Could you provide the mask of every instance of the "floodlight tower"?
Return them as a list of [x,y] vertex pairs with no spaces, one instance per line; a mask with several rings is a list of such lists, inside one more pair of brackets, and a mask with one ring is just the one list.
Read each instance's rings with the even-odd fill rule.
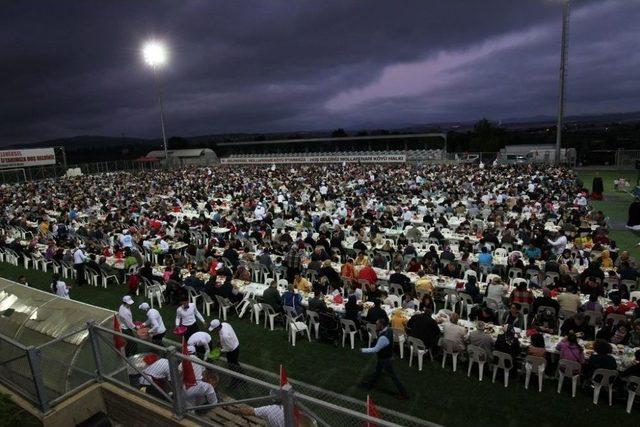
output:
[[567,60],[569,21],[569,12],[570,0],[563,0],[562,25],[561,57],[559,79],[558,108],[555,154],[555,160],[556,164],[560,163],[561,146],[562,136],[562,131],[564,116],[564,109],[565,81],[567,65]]
[[168,151],[164,120],[164,113],[162,97],[162,91],[160,81],[158,74],[157,68],[166,64],[168,56],[167,50],[163,43],[152,39],[143,46],[142,53],[144,61],[152,68],[156,84],[159,106],[160,112],[161,130],[163,142],[165,158],[165,161],[168,162]]

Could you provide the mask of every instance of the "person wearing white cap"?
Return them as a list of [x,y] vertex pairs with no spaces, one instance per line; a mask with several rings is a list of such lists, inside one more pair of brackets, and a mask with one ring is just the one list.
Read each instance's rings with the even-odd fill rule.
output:
[[187,343],[189,346],[193,346],[195,350],[195,354],[201,359],[206,361],[208,357],[210,351],[211,335],[207,332],[200,331],[194,333],[188,338]]
[[149,304],[145,302],[140,305],[139,309],[145,312],[147,316],[147,320],[144,322],[144,326],[150,327],[148,332],[151,339],[154,344],[158,345],[162,345],[162,341],[166,333],[166,328],[164,324],[163,320],[158,310],[150,308]]
[[[134,302],[130,295],[126,295],[122,298],[122,302],[118,311],[118,316],[122,333],[134,337],[134,331],[137,328],[133,322],[132,313],[130,307]],[[125,356],[128,357],[137,353],[137,344],[132,340],[127,340],[125,348]]]
[[239,367],[239,341],[231,325],[226,322],[221,322],[217,319],[215,319],[210,322],[209,331],[213,331],[218,332],[220,341],[221,350],[225,355],[228,364],[233,365],[232,368]]

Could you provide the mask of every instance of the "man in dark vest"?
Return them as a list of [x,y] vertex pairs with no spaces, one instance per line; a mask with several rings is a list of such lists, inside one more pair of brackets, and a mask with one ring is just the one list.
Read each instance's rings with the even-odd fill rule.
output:
[[385,318],[379,318],[376,323],[377,339],[374,347],[361,349],[361,352],[366,354],[371,353],[377,353],[377,361],[376,368],[373,375],[370,380],[362,383],[362,387],[373,388],[380,377],[383,370],[387,372],[396,386],[399,392],[398,399],[405,400],[409,398],[406,390],[400,381],[395,372],[392,365],[393,351],[393,332],[388,326],[388,320]]

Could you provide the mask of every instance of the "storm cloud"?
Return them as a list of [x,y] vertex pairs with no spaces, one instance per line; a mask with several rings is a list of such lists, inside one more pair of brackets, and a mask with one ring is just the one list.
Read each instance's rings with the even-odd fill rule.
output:
[[[552,0],[350,1],[271,0],[104,1],[4,1],[0,30],[0,145],[85,134],[157,137],[159,132],[157,100],[152,73],[141,60],[140,49],[144,41],[152,37],[167,42],[171,58],[160,74],[164,92],[168,134],[185,136],[230,132],[260,132],[372,127],[382,128],[446,121],[516,118],[555,113],[560,44],[561,2]],[[640,0],[572,1],[566,113],[585,114],[640,110],[640,52],[637,47],[640,36]]]

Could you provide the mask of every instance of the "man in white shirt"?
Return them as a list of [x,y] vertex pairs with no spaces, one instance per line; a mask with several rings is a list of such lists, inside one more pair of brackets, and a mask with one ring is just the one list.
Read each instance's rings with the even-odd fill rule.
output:
[[230,407],[229,411],[249,416],[257,416],[265,420],[267,427],[285,427],[284,411],[282,405],[273,404],[254,408],[247,406]]
[[[122,303],[119,308],[118,312],[118,316],[120,323],[121,332],[132,337],[134,336],[134,332],[137,328],[133,322],[131,310],[131,306],[134,302],[131,296],[127,295],[122,298]],[[132,340],[127,340],[125,348],[125,356],[128,357],[136,353],[137,353],[137,343]]]
[[83,250],[86,246],[84,244],[80,244],[78,248],[73,252],[74,267],[76,271],[76,282],[78,286],[82,286],[85,282],[85,278],[84,276],[86,255]]
[[221,323],[217,318],[211,321],[209,328],[209,331],[218,333],[220,342],[221,350],[225,355],[228,364],[231,365],[236,371],[239,366],[239,341],[231,325],[225,322]]
[[200,331],[196,320],[200,320],[204,325],[206,323],[203,317],[199,312],[195,304],[193,303],[189,303],[189,299],[188,295],[183,295],[181,299],[181,305],[177,308],[176,313],[175,326],[177,327],[181,325],[186,327],[187,329],[183,336],[187,341],[194,333]]
[[170,377],[170,371],[168,359],[164,358],[159,358],[153,363],[149,365],[142,371],[142,375],[139,381],[139,384],[146,387],[146,392],[149,394],[164,400],[165,396],[156,389],[152,384],[156,385],[163,390],[165,390]]
[[554,253],[558,256],[562,254],[566,248],[568,242],[567,237],[563,234],[557,235],[557,238],[554,240],[548,239],[548,244],[552,245]]
[[452,343],[455,351],[464,351],[466,347],[466,341],[467,329],[457,324],[459,317],[457,313],[453,313],[450,318],[450,322],[444,323],[443,328],[443,341],[448,341]]
[[195,354],[201,359],[205,361],[207,360],[209,355],[210,349],[211,337],[209,333],[201,331],[193,333],[188,339],[186,343],[190,346],[193,346],[195,350]]
[[[214,404],[218,402],[217,396],[215,391],[215,387],[218,383],[218,379],[216,375],[212,373],[208,373],[201,379],[197,380],[195,385],[188,388],[183,385],[186,400],[189,406],[195,406],[209,404]],[[194,364],[194,368],[198,365]]]
[[139,309],[146,312],[147,318],[143,325],[150,328],[148,332],[151,339],[154,344],[158,345],[162,345],[162,341],[166,333],[166,328],[164,324],[163,320],[158,310],[150,308],[149,304],[145,302],[140,305]]

